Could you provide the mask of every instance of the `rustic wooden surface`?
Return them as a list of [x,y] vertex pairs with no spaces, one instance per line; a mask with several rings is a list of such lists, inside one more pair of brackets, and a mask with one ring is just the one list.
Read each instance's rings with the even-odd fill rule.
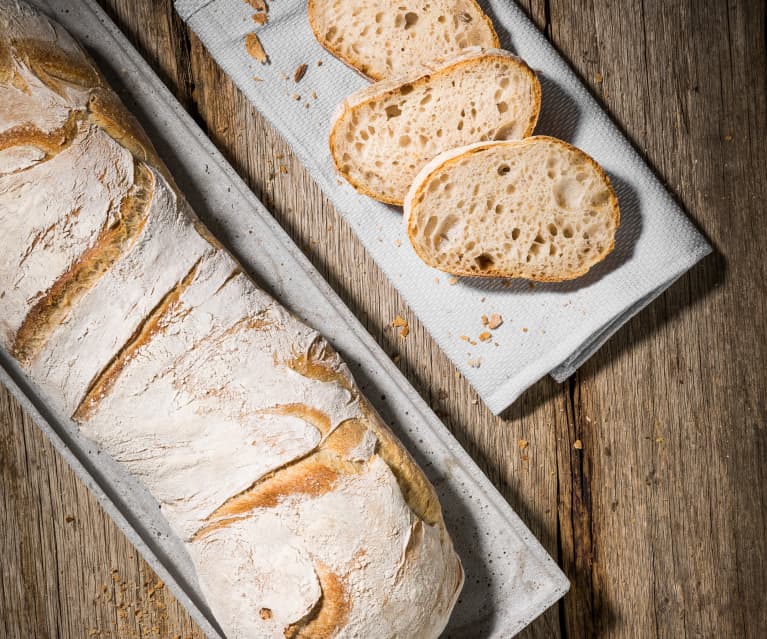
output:
[[[522,4],[582,76],[715,244],[717,251],[626,326],[566,384],[541,381],[500,419],[491,415],[433,342],[276,134],[247,103],[174,14],[169,0],[103,0],[103,5],[388,353],[401,355],[400,366],[571,578],[572,592],[522,633],[524,637],[764,637],[767,632],[767,395],[767,260],[764,256],[767,189],[767,139],[765,5],[759,0],[525,0]],[[0,635],[19,639],[102,637],[203,637],[198,629],[5,390],[0,389]],[[410,320],[411,335],[404,341],[386,326],[398,312]],[[529,440],[528,448],[520,452],[518,439]]]

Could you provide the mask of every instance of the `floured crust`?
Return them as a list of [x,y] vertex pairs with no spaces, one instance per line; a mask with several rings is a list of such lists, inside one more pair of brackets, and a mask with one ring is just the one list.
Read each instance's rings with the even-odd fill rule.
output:
[[[402,91],[402,87],[426,87],[435,77],[461,73],[465,69],[476,63],[496,60],[512,64],[516,72],[523,74],[527,79],[531,102],[528,106],[529,114],[527,120],[520,125],[520,138],[526,137],[532,134],[538,119],[541,103],[541,91],[540,84],[533,70],[519,57],[501,49],[484,49],[474,47],[446,60],[436,60],[429,66],[409,74],[381,81],[361,89],[347,97],[337,109],[332,123],[329,138],[330,153],[337,171],[345,179],[360,193],[391,205],[402,206],[405,196],[390,196],[380,191],[373,190],[370,185],[356,178],[352,171],[345,169],[340,131],[350,117],[372,104],[396,95]],[[381,172],[398,173],[397,167],[381,166]],[[480,100],[487,101],[487,96],[478,96]]]
[[[333,55],[369,79],[377,81],[392,77],[431,63],[435,60],[449,57],[473,46],[482,46],[490,48],[498,48],[501,44],[491,21],[475,0],[462,0],[467,5],[463,11],[452,10],[456,15],[449,15],[450,20],[458,19],[458,14],[464,12],[471,20],[478,18],[482,25],[479,30],[486,33],[477,33],[477,37],[486,41],[464,46],[449,46],[443,41],[437,51],[422,55],[423,39],[416,37],[413,42],[415,47],[404,47],[406,56],[409,60],[407,69],[399,69],[387,72],[371,69],[372,63],[381,59],[385,54],[379,51],[366,59],[364,55],[350,51],[330,41],[321,26],[320,11],[327,8],[327,0],[308,0],[308,17],[310,26],[318,42]],[[437,11],[430,3],[410,3],[380,2],[373,5],[380,10],[382,15],[391,17],[397,10],[401,13],[418,9],[419,15]],[[393,42],[402,25],[389,30],[383,40]],[[451,27],[437,27],[432,20],[432,26],[448,31]],[[366,24],[364,29],[376,28],[374,24]],[[449,17],[443,14],[442,19]],[[357,5],[365,5],[363,1]]]
[[533,144],[546,143],[575,154],[595,172],[601,181],[607,194],[606,206],[609,210],[613,226],[612,237],[599,253],[594,255],[582,268],[574,270],[563,268],[561,273],[556,275],[529,275],[517,270],[487,269],[482,272],[465,269],[442,269],[454,275],[470,277],[500,277],[509,278],[522,277],[536,281],[547,282],[557,282],[574,279],[584,275],[596,264],[602,261],[614,248],[614,233],[620,225],[620,211],[617,198],[609,178],[602,167],[586,153],[564,141],[548,136],[536,136],[517,141],[481,142],[451,150],[441,154],[424,166],[415,179],[405,199],[403,221],[412,246],[421,259],[432,267],[441,268],[419,246],[414,217],[414,209],[422,199],[431,179],[438,173],[446,172],[465,160],[492,148],[507,148],[511,150]]
[[177,191],[141,128],[109,89],[89,59],[63,29],[24,4],[13,1],[0,7],[0,237],[0,344],[15,356],[49,403],[78,422],[81,431],[147,487],[192,557],[203,592],[229,639],[406,636],[437,637],[447,623],[464,575],[448,535],[433,486],[359,392],[345,364],[318,333],[302,324],[256,285],[209,234]]

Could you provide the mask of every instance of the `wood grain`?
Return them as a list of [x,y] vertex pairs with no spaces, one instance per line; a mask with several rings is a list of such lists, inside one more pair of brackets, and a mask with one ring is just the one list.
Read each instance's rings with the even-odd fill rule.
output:
[[[389,354],[399,354],[402,370],[569,575],[572,592],[522,633],[522,637],[763,637],[767,629],[767,384],[763,375],[767,356],[767,266],[763,217],[767,191],[767,96],[764,3],[753,0],[525,0],[522,5],[588,84],[715,245],[718,250],[627,325],[564,385],[543,379],[499,419],[491,415],[437,347],[277,135],[250,106],[173,13],[170,0],[103,0],[104,6],[261,199]],[[9,638],[154,637],[202,638],[200,632],[9,395],[0,388],[0,633]],[[398,312],[410,321],[411,333],[405,341],[386,326]]]

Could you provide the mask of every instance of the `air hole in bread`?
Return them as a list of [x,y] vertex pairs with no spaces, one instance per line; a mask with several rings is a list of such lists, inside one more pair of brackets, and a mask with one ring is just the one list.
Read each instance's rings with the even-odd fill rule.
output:
[[375,15],[374,19],[377,24],[379,24],[382,22],[384,15],[384,13],[382,12],[377,12]]
[[548,225],[548,229],[549,233],[553,236],[556,236],[558,232],[557,226],[553,223],[549,223]]
[[426,93],[422,99],[420,101],[420,105],[422,106],[427,104],[431,101],[432,97],[432,93]]
[[573,230],[571,226],[567,225],[563,230],[563,234],[565,238],[569,238],[568,239],[573,237]]
[[534,241],[534,243],[540,244],[544,244],[546,242],[545,241],[541,233],[538,233],[535,238]]
[[486,271],[493,267],[495,262],[494,258],[490,255],[486,253],[482,253],[474,258],[475,262],[477,266],[480,271]]
[[540,251],[540,246],[542,245],[535,243],[533,243],[530,248],[529,251],[529,256],[538,256]]
[[504,113],[508,111],[508,103],[504,101],[501,101],[496,104],[499,113]]
[[390,105],[385,108],[385,112],[388,120],[400,116],[402,112],[398,105]]
[[406,147],[410,145],[411,141],[410,137],[407,135],[401,135],[398,142],[400,147]]
[[457,130],[461,131],[464,127],[464,121],[462,120],[460,120],[457,125]]
[[[609,191],[603,190],[594,195],[591,199],[591,206],[602,206],[608,202],[610,195]],[[590,210],[589,215],[595,216],[597,211]]]
[[502,212],[503,208],[501,204],[496,204],[494,210],[496,214],[500,214]]
[[516,227],[512,229],[512,240],[517,240],[519,237],[521,232],[519,228]]
[[549,247],[549,255],[551,256],[555,256],[557,251],[556,247],[552,242]]
[[518,129],[516,121],[511,121],[501,126],[496,129],[493,139],[497,141],[515,139],[519,137]]
[[417,23],[419,18],[418,14],[411,12],[407,12],[404,17],[405,22],[404,27],[406,30],[410,28]]
[[412,92],[414,88],[412,84],[405,84],[400,87],[399,92],[402,96],[406,96]]
[[507,175],[510,171],[511,170],[509,165],[505,163],[499,165],[497,170],[499,175],[502,176]]
[[446,19],[444,15],[439,15],[441,16],[438,16],[437,20],[440,24],[444,24],[446,20]]

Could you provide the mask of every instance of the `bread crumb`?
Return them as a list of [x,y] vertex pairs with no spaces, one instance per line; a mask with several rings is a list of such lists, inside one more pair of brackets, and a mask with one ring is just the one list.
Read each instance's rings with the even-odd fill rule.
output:
[[288,169],[286,165],[282,164],[279,167],[279,169],[280,173],[285,174],[289,173],[288,172]]
[[252,79],[257,82],[263,82],[263,79],[257,76],[253,76],[253,78]]
[[527,440],[523,439],[519,439],[517,443],[520,450],[523,450],[528,447],[529,443]]
[[65,520],[66,523],[71,523],[75,521],[75,520],[74,516],[70,515],[66,515],[64,520]]
[[268,57],[258,36],[254,33],[248,33],[245,37],[245,47],[249,55],[264,65],[268,61]]
[[481,333],[480,333],[478,337],[479,341],[484,342],[490,341],[492,338],[491,332],[485,331]]
[[292,97],[293,100],[299,101],[301,98],[302,97],[298,94],[293,94]]
[[477,345],[477,342],[465,335],[460,335],[460,339],[467,342],[471,345],[473,346]]
[[523,327],[522,330],[522,332],[526,333],[528,332],[528,328],[527,327]]
[[728,134],[724,136],[724,141],[729,142],[733,140],[733,136],[729,134]]
[[594,77],[595,82],[598,83],[602,83],[604,79],[603,73],[597,72]]
[[267,8],[265,0],[244,0],[245,3],[251,6],[254,10],[259,11],[267,11]]
[[317,100],[318,98],[316,91],[312,91],[311,96],[314,100]]
[[252,15],[252,19],[256,24],[260,26],[265,24],[267,21],[267,14],[263,12],[259,12]]
[[448,284],[452,286],[458,283],[458,278],[454,276],[451,276],[447,281]]
[[261,608],[259,611],[259,615],[262,620],[268,620],[272,618],[272,611],[268,608]]
[[391,327],[400,328],[400,336],[405,339],[409,333],[409,327],[408,323],[399,313],[391,323]]
[[[483,358],[479,357],[474,359],[469,359],[467,362],[470,367],[475,368],[479,368],[481,365],[482,359]],[[475,399],[472,403],[477,403]]]
[[402,243],[400,239],[396,239],[394,242],[394,245],[397,247],[401,247]]
[[573,446],[575,449],[580,450],[583,448],[582,440],[578,439],[574,442]]
[[664,442],[664,438],[662,437],[656,437],[655,442],[659,444]]
[[522,461],[525,462],[529,461],[529,456],[526,454],[524,454],[521,458]]
[[503,323],[503,319],[501,315],[497,313],[492,313],[490,316],[488,321],[486,325],[492,330],[499,328]]
[[401,356],[400,354],[396,354],[392,357],[392,361],[396,364],[398,364],[401,360]]
[[482,315],[481,318],[481,322],[483,326],[487,326],[489,321],[488,316],[486,315]]
[[317,66],[320,67],[323,65],[323,61],[322,60],[318,60],[317,62]]
[[298,66],[295,71],[293,78],[296,83],[300,82],[307,72],[308,65],[304,63]]

